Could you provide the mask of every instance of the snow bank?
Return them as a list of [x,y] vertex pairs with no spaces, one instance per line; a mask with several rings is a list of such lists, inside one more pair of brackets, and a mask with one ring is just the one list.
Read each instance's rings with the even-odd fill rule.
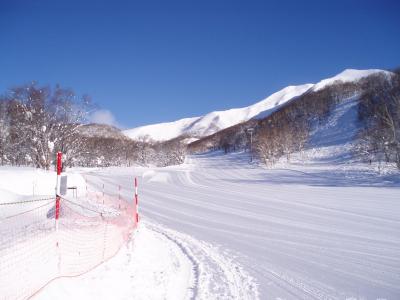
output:
[[160,234],[148,229],[144,222],[140,229],[135,235],[135,240],[131,242],[120,251],[116,257],[86,275],[77,278],[56,280],[34,298],[38,300],[53,299],[125,299],[190,299],[192,294],[193,279],[192,274],[192,265],[189,259],[180,251],[179,247]]
[[[47,171],[40,169],[29,167],[18,167],[2,166],[0,169],[0,190],[6,191],[20,195],[34,197],[42,195],[55,195],[56,175],[56,171]],[[68,170],[64,174],[68,176],[68,186],[75,186],[79,187],[83,190],[85,183],[84,179],[78,171]],[[0,202],[9,201],[5,198],[0,196]]]

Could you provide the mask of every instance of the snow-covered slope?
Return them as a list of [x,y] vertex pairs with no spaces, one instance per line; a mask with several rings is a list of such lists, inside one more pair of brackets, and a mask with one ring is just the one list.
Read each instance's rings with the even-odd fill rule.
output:
[[188,128],[194,123],[200,119],[200,117],[195,117],[191,118],[186,118],[178,120],[178,121],[162,123],[155,124],[138,127],[130,129],[123,131],[124,134],[133,139],[137,139],[147,135],[154,140],[159,141],[167,140],[172,139],[188,132]]
[[212,112],[204,116],[190,127],[190,132],[201,133],[201,137],[212,134],[220,130],[237,124],[248,120],[258,115],[263,112],[268,112],[275,108],[300,95],[307,91],[313,84],[303,84],[305,85],[293,86],[289,86],[273,94],[267,98],[257,103],[247,107],[232,109],[224,111],[220,111]]
[[264,112],[269,112],[293,98],[302,94],[314,85],[310,84],[305,84],[297,86],[289,86],[275,93],[263,100],[250,106],[242,108],[238,108],[222,111],[215,111],[200,117],[187,118],[172,122],[162,123],[143,126],[123,131],[124,134],[133,139],[137,139],[143,136],[147,135],[154,140],[159,141],[168,140],[185,134],[194,137],[203,137],[214,133],[218,131],[248,120]]
[[265,99],[250,106],[222,111],[214,111],[200,117],[187,118],[172,122],[155,124],[133,128],[123,131],[124,134],[133,139],[137,139],[142,136],[148,135],[151,138],[158,141],[168,140],[180,136],[184,134],[193,137],[203,137],[214,133],[225,128],[247,121],[252,118],[258,118],[265,117],[272,113],[283,104],[297,97],[310,90],[317,91],[338,81],[345,82],[356,81],[375,73],[383,72],[389,76],[390,72],[377,69],[361,70],[348,69],[335,76],[324,80],[314,84],[307,84],[295,86],[289,86],[271,95]]

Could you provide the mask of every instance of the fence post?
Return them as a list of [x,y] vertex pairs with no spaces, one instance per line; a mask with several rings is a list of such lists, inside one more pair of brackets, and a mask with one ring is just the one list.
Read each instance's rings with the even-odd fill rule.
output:
[[135,212],[136,226],[138,226],[139,220],[139,216],[138,199],[138,184],[137,177],[135,177]]
[[[55,212],[55,224],[56,232],[58,232],[58,221],[60,213],[60,185],[62,166],[62,154],[61,152],[57,152],[57,174],[56,189],[56,193]],[[58,248],[58,240],[57,238],[56,245]]]
[[62,154],[61,152],[57,152],[57,172],[56,191],[56,199],[55,212],[56,230],[58,229],[58,222],[60,210],[60,185],[62,166]]

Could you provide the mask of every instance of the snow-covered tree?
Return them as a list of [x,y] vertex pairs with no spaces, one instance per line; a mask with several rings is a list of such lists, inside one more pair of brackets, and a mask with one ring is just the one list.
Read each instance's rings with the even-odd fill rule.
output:
[[70,152],[77,148],[78,137],[76,134],[76,130],[84,119],[88,103],[86,96],[80,101],[78,101],[72,91],[57,86],[54,90],[48,87],[39,87],[35,82],[28,85],[16,87],[7,92],[3,98],[2,103],[7,106],[7,110],[8,126],[1,125],[0,130],[7,130],[8,155],[10,163],[15,164],[32,164],[38,168],[49,169],[54,159],[54,153],[57,151],[62,151],[67,154],[67,160]]

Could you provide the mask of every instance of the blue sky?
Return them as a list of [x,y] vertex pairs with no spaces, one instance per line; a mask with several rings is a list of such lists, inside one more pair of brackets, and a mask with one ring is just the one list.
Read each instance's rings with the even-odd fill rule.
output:
[[373,1],[217,1],[82,1],[0,0],[0,94],[10,87],[35,80],[42,84],[58,84],[72,88],[79,94],[88,93],[103,110],[102,119],[116,122],[122,127],[128,128],[151,123],[176,120],[180,118],[201,115],[211,111],[251,105],[285,86],[318,81],[336,74],[347,68],[392,68],[400,66],[400,1],[377,0]]

